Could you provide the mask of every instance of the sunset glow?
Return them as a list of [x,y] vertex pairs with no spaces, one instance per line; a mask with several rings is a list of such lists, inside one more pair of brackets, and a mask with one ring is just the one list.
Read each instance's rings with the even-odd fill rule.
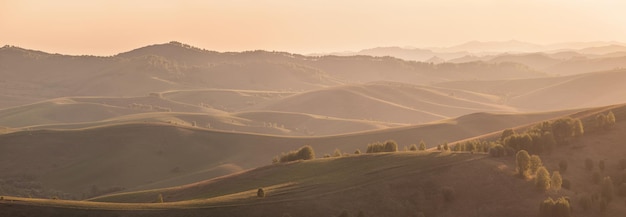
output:
[[473,1],[431,0],[409,1],[306,1],[275,0],[249,1],[162,1],[143,0],[131,1],[89,1],[69,0],[65,1],[1,0],[0,5],[0,45],[6,44],[58,53],[73,54],[111,55],[147,44],[162,43],[175,40],[212,50],[223,51],[236,51],[260,49],[305,53],[356,50],[379,46],[412,46],[416,47],[447,46],[463,43],[469,40],[490,41],[518,40],[541,44],[576,41],[624,41],[626,37],[626,18],[623,14],[626,2],[615,0],[589,1],[580,0],[518,1],[486,0]]

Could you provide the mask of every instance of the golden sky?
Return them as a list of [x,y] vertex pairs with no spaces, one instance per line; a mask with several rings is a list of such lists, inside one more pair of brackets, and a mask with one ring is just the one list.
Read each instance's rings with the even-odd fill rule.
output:
[[385,0],[378,1],[358,0],[316,0],[312,1],[288,0],[180,0],[176,1],[152,0],[0,0],[0,46],[6,44],[55,53],[76,54],[111,55],[150,44],[163,43],[175,40],[210,50],[223,51],[236,51],[260,49],[303,53],[356,50],[380,46],[408,46],[419,47],[456,45],[470,40],[491,41],[519,40],[540,44],[577,41],[626,41],[626,1],[620,0]]

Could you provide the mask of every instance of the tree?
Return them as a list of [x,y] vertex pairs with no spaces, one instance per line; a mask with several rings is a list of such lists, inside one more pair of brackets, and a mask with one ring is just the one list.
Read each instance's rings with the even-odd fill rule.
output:
[[517,152],[516,156],[516,160],[517,170],[520,177],[525,178],[527,175],[528,171],[530,167],[530,157],[527,151],[523,150],[521,150]]
[[605,162],[604,160],[600,160],[599,163],[598,168],[599,166],[600,171],[601,171],[603,172],[605,168]]
[[441,145],[437,145],[437,150],[439,151],[443,150],[442,149]]
[[607,121],[607,116],[601,113],[596,116],[596,124],[599,130],[600,129],[604,129],[608,126]]
[[426,145],[424,141],[422,141],[424,140],[420,141],[418,150],[422,151],[426,150]]
[[307,145],[302,147],[296,151],[292,151],[287,153],[283,153],[279,158],[279,162],[284,163],[284,162],[288,162],[300,160],[310,160],[315,158],[315,154],[313,149],[311,146]]
[[456,191],[451,187],[444,187],[441,189],[443,197],[445,202],[452,202],[455,198]]
[[358,149],[356,149],[354,153],[354,154],[358,154],[356,155],[361,154],[361,151]]
[[542,166],[542,162],[540,157],[536,155],[531,155],[530,160],[530,172],[531,174],[535,174],[538,168]]
[[563,180],[559,172],[558,171],[554,171],[552,175],[551,181],[551,185],[552,189],[559,190],[560,190],[563,183]]
[[397,152],[398,150],[398,144],[393,140],[389,140],[385,142],[384,149],[387,152]]
[[500,139],[501,142],[505,142],[503,141],[510,136],[515,135],[516,133],[513,129],[509,128],[510,129],[505,129],[502,133]]
[[338,149],[335,149],[333,155],[331,156],[336,157],[341,157],[342,156],[342,152]]
[[549,198],[540,203],[540,217],[570,217],[571,215],[571,208],[569,199],[565,197],[561,197],[556,200]]
[[443,148],[444,151],[450,151],[450,149],[448,143],[446,143],[448,142],[444,143]]
[[582,123],[579,119],[574,119],[567,117],[569,118],[564,118],[556,120],[552,124],[552,132],[555,139],[558,145],[565,145],[569,144],[569,140],[573,137],[582,135],[584,131]]
[[164,201],[162,194],[158,194],[156,201],[158,203],[163,203]]
[[548,190],[549,189],[551,185],[551,181],[549,173],[546,169],[545,167],[540,167],[537,171],[537,173],[535,179],[535,184],[538,189],[542,191]]
[[611,202],[613,198],[614,194],[614,186],[611,177],[608,176],[603,178],[601,189],[601,195],[607,202]]
[[612,111],[608,111],[610,112],[607,115],[607,120],[606,120],[609,127],[611,127],[615,125],[616,123],[616,118],[613,112]]
[[262,198],[264,198],[266,196],[265,192],[263,188],[258,188],[257,193],[257,197]]
[[532,145],[533,143],[532,137],[528,134],[524,133],[526,134],[517,134],[507,137],[504,141],[504,145],[508,147],[510,147],[517,151],[521,150],[525,150],[528,151]]
[[416,144],[412,144],[409,148],[410,151],[417,151],[418,149],[417,145]]

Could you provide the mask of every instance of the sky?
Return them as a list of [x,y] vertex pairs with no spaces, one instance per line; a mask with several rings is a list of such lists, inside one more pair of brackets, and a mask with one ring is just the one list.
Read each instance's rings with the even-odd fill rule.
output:
[[322,52],[352,51],[381,46],[442,47],[455,45],[474,40],[483,41],[500,41],[517,40],[541,44],[580,41],[626,41],[626,1],[620,0],[391,0],[379,1],[357,0],[317,0],[313,1],[295,0],[171,0],[0,0],[0,45],[11,45],[54,53],[70,54],[111,55],[148,45],[177,41],[210,50],[221,51],[268,50],[285,51],[304,54]]

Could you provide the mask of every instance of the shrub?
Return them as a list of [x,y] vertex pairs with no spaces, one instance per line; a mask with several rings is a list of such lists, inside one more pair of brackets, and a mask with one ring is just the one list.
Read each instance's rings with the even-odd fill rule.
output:
[[520,177],[525,178],[527,175],[528,171],[530,167],[530,157],[527,151],[523,150],[521,150],[517,152],[516,157],[516,162],[518,174]]
[[257,197],[262,198],[264,198],[266,196],[265,192],[263,188],[258,188],[257,193]]
[[535,179],[535,185],[540,191],[544,191],[549,189],[551,184],[551,181],[549,173],[545,168],[546,167],[540,167],[537,171]]
[[437,150],[440,151],[442,150],[442,146],[441,145],[437,145]]
[[551,184],[552,189],[559,190],[560,190],[561,186],[562,186],[563,180],[559,172],[558,171],[554,171],[552,175],[551,181],[550,186]]
[[158,194],[156,201],[156,203],[163,203],[164,202],[163,195],[162,194]]
[[588,158],[586,158],[585,163],[585,168],[590,171],[594,170],[593,169],[593,163],[592,159]]
[[354,153],[354,154],[358,154],[356,155],[361,154],[361,151],[358,149],[356,149]]
[[454,189],[455,188],[449,187],[444,187],[440,190],[442,191],[443,198],[445,202],[451,202],[455,199],[455,195],[456,193]]
[[565,160],[561,160],[559,163],[559,171],[561,172],[565,172],[567,170],[568,166],[568,162]]
[[410,151],[417,151],[418,149],[417,145],[416,144],[412,144],[409,148]]

